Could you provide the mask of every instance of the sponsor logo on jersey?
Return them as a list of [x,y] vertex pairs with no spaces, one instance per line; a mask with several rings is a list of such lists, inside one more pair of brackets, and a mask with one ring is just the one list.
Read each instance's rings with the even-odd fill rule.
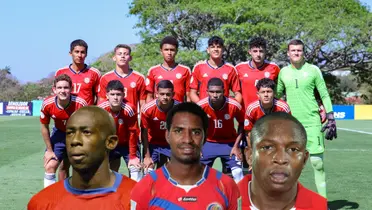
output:
[[246,72],[243,77],[248,77],[248,74]]
[[158,75],[158,79],[162,79],[164,78],[160,75],[159,77]]
[[230,119],[230,115],[229,114],[225,114],[224,116],[225,120],[229,120]]
[[131,82],[130,85],[131,88],[135,88],[136,87],[136,83],[135,82]]
[[222,205],[216,202],[209,204],[206,209],[207,210],[223,210],[223,209]]
[[145,84],[147,87],[150,83],[150,80],[147,78],[146,77]]
[[160,120],[156,117],[152,119],[155,121]]
[[178,198],[178,201],[183,202],[197,202],[197,197],[186,196]]
[[225,81],[226,80],[228,79],[228,75],[227,74],[223,74],[222,77]]
[[56,118],[55,115],[52,115],[52,118]]
[[182,76],[182,74],[178,73],[176,75],[177,80],[178,78],[179,80]]
[[119,119],[118,122],[119,124],[123,124],[123,119]]
[[87,85],[90,81],[90,79],[88,78],[84,78],[84,81]]
[[249,124],[249,120],[247,119],[245,119],[244,124],[244,126],[248,126]]
[[204,77],[208,77],[208,74],[206,73],[202,76]]
[[265,72],[264,75],[267,79],[268,78],[270,77],[270,73],[269,72]]

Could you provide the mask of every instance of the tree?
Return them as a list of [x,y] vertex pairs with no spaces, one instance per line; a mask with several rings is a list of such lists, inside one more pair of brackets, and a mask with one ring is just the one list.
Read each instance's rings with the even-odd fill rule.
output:
[[0,69],[0,101],[7,101],[18,100],[22,99],[21,95],[22,91],[21,85],[17,79],[12,75],[11,74],[11,68],[8,66],[4,67],[6,68]]

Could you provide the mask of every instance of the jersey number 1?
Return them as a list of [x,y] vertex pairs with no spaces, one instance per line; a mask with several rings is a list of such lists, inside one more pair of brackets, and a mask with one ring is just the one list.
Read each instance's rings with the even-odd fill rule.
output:
[[296,87],[297,89],[298,87],[298,79],[295,79]]

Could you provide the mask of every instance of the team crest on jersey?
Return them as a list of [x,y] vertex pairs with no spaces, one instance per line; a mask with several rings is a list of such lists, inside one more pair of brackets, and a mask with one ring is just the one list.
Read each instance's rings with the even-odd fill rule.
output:
[[249,120],[247,119],[245,119],[244,124],[244,126],[248,126],[249,124]]
[[229,120],[230,119],[230,115],[229,114],[225,114],[224,116],[225,120]]
[[135,82],[131,82],[130,85],[131,88],[135,88],[136,87],[136,83]]
[[123,124],[123,119],[119,119],[118,122],[119,124]]
[[84,78],[84,81],[87,85],[90,81],[90,79],[88,78]]
[[179,80],[182,76],[182,74],[178,73],[176,75],[177,80],[178,78]]
[[42,120],[43,118],[44,120],[45,116],[42,111],[41,113],[40,111],[40,116]]
[[222,77],[225,81],[226,80],[228,79],[228,75],[227,74],[223,74]]
[[269,78],[270,77],[270,73],[269,72],[265,72],[264,74],[266,78]]
[[209,204],[206,209],[207,210],[223,210],[223,209],[222,205],[216,202]]
[[145,84],[147,87],[150,83],[150,80],[147,78],[146,77]]

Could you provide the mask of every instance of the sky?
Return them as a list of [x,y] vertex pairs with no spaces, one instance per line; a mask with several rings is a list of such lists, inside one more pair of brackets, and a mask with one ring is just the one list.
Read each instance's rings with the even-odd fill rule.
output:
[[[129,15],[129,8],[130,0],[70,0],[56,1],[38,0],[34,1],[22,0],[0,0],[0,27],[1,31],[0,36],[0,68],[10,65],[12,74],[23,83],[30,81],[35,82],[47,76],[58,69],[71,63],[71,58],[69,55],[69,46],[72,41],[76,39],[82,39],[86,41],[89,47],[86,61],[88,64],[93,62],[100,56],[111,50],[119,43],[130,44],[141,42],[138,32],[134,27],[138,21],[137,17]],[[372,8],[372,0],[362,0],[360,1],[368,5]]]

